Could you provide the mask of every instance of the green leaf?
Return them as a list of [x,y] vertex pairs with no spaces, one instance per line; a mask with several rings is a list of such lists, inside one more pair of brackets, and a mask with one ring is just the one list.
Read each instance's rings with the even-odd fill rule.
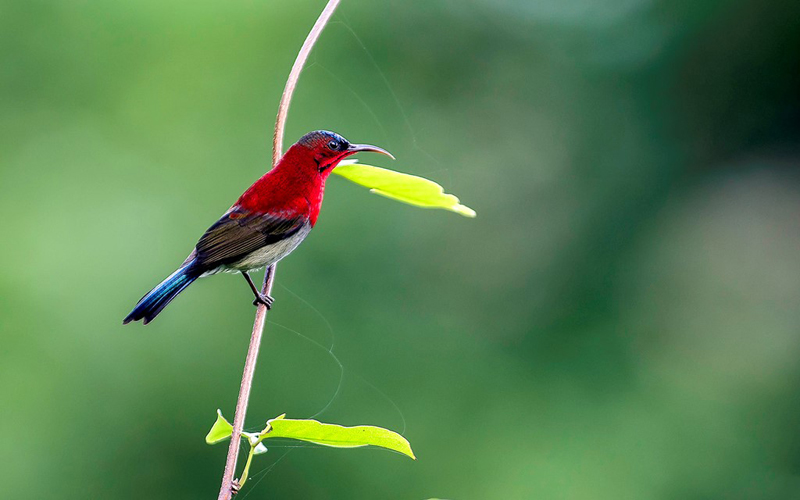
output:
[[370,445],[393,450],[406,455],[413,459],[416,459],[408,441],[400,435],[394,432],[383,428],[372,426],[360,426],[348,427],[332,424],[327,424],[314,420],[300,420],[280,418],[267,421],[267,427],[262,435],[262,439],[273,438],[290,438],[332,447],[343,448],[352,448]]
[[205,438],[206,444],[215,444],[224,440],[230,437],[232,433],[233,427],[222,415],[221,410],[217,409],[217,418],[212,427]]
[[[286,419],[284,414],[268,421],[265,429],[258,433],[243,432],[242,437],[247,440],[251,448],[251,455],[264,453],[268,450],[261,441],[270,438],[289,438],[337,448],[352,448],[372,445],[396,451],[416,459],[408,441],[400,435],[394,432],[383,428],[372,426],[362,426],[346,427],[334,424],[328,424],[313,420]],[[229,438],[232,433],[232,425],[226,420],[218,408],[216,420],[205,439],[207,444],[215,444]]]
[[[211,429],[205,439],[207,444],[215,444],[229,438],[232,433],[232,425],[221,415],[221,410],[217,409],[217,418]],[[269,450],[261,443],[261,433],[257,432],[246,432],[242,431],[241,437],[249,442],[250,446],[255,448],[254,452],[256,455],[265,453]]]
[[455,195],[444,193],[442,186],[427,179],[386,169],[357,163],[353,161],[344,161],[332,172],[358,184],[370,188],[371,192],[399,201],[419,207],[430,208],[439,208],[449,210],[467,217],[476,217],[476,212],[467,206],[460,204],[460,200]]

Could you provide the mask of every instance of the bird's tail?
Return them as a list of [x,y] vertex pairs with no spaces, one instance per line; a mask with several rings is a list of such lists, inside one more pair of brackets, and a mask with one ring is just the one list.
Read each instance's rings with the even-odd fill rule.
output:
[[199,273],[193,272],[191,265],[187,265],[181,267],[149,292],[140,300],[128,316],[123,321],[123,325],[133,321],[143,320],[143,324],[147,324],[153,319],[182,291],[199,277]]

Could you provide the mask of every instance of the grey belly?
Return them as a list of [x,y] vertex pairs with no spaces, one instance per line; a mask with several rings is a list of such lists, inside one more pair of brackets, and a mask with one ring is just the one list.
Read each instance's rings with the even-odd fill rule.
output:
[[285,239],[254,251],[238,261],[228,264],[221,270],[228,271],[249,271],[268,266],[279,261],[293,251],[307,236],[311,230],[311,225],[307,224],[293,235]]

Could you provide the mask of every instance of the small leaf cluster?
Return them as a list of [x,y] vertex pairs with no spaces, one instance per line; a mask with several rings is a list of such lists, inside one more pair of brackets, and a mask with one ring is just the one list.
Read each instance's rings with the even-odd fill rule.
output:
[[[262,441],[273,438],[288,438],[336,448],[354,448],[368,446],[375,446],[399,452],[411,458],[416,459],[408,441],[398,433],[380,427],[363,425],[349,427],[321,422],[311,419],[287,419],[284,414],[267,421],[264,429],[259,432],[242,432],[242,436],[250,445],[250,452],[239,483],[240,488],[246,482],[253,456],[269,451]],[[217,418],[205,439],[207,444],[216,444],[231,437],[233,427],[223,416],[220,410],[217,410]]]

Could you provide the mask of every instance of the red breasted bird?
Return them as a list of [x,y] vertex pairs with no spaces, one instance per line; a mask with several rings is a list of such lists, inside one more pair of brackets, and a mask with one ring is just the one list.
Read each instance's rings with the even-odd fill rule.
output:
[[277,262],[290,253],[304,240],[316,223],[321,206],[326,179],[341,160],[358,152],[376,152],[392,157],[390,153],[376,146],[352,144],[339,135],[328,131],[315,131],[305,135],[287,151],[274,168],[255,182],[220,219],[211,226],[200,239],[191,253],[178,269],[144,296],[124,320],[123,324],[139,320],[146,324],[158,315],[176,296],[197,279],[220,272],[241,272],[255,296],[254,306],[261,303],[270,308],[274,299],[259,292],[249,276],[248,272]]

